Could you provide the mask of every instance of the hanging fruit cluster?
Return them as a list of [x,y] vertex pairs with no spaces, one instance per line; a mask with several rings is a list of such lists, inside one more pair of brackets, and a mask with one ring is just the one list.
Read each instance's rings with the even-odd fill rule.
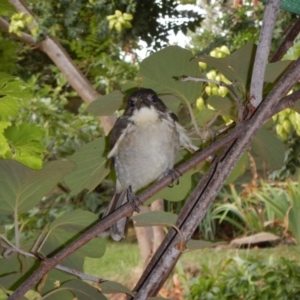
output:
[[273,117],[273,120],[277,123],[275,128],[277,133],[283,140],[287,140],[290,133],[292,133],[291,132],[293,128],[300,137],[300,114],[299,114],[293,110],[289,109],[285,109]]

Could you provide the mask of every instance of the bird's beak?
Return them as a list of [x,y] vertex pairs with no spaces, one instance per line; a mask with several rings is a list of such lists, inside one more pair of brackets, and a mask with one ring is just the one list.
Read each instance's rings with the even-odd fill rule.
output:
[[146,101],[143,99],[139,98],[136,104],[136,108],[139,110],[143,107],[147,107],[148,106],[147,103],[148,105],[147,101]]

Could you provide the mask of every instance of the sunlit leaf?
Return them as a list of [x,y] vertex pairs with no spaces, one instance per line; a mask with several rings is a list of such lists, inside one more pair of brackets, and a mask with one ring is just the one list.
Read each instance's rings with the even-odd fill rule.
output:
[[11,117],[15,117],[18,116],[19,110],[19,105],[18,100],[11,97],[5,96],[7,97],[0,97],[0,119],[3,120],[7,120]]
[[40,170],[33,170],[26,166],[14,160],[7,159],[5,160],[0,160],[0,172],[1,176],[0,181],[0,208],[1,214],[9,215],[17,212],[18,214],[26,212],[39,202],[46,195],[54,188],[64,175],[75,169],[74,163],[67,161],[54,161],[47,164]]
[[73,155],[69,159],[77,164],[77,169],[73,172],[65,176],[64,180],[68,186],[71,190],[72,195],[78,194],[80,192],[84,189],[91,191],[98,185],[100,184],[103,179],[107,176],[110,170],[107,161],[105,149],[105,138],[99,138],[85,145],[81,148]]
[[11,125],[11,122],[6,122],[0,121],[0,157],[4,156],[4,154],[8,151],[10,151],[10,147],[9,146],[8,141],[4,135],[3,133],[5,129]]
[[115,111],[119,109],[123,103],[124,96],[123,93],[118,90],[114,90],[112,93],[102,96],[95,100],[88,106],[87,111],[95,115],[103,116],[107,116],[112,115]]
[[8,158],[13,158],[19,161],[32,168],[37,169],[42,167],[43,158],[43,154],[46,150],[45,146],[40,142],[45,133],[43,129],[33,124],[22,124],[17,126],[14,125],[7,128],[4,132],[4,134],[8,141],[9,141],[12,153]]

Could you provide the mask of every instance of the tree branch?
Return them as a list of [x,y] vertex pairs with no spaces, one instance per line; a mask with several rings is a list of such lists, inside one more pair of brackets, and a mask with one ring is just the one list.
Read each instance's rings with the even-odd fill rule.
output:
[[[53,62],[65,76],[68,81],[73,88],[78,94],[86,103],[90,103],[101,96],[94,88],[77,66],[75,65],[70,57],[58,41],[50,36],[46,36],[44,40],[37,44],[32,44],[32,40],[28,34],[23,33],[19,40],[30,43],[28,45],[36,45],[38,49],[42,51],[49,56],[49,57]],[[100,118],[105,134],[107,135],[111,129],[115,122],[116,118],[113,116],[101,116]],[[30,15],[34,17],[33,13],[31,12],[21,0],[9,0],[10,3],[15,6],[18,11]],[[1,28],[6,30],[8,32],[7,23],[6,25],[2,18]],[[31,26],[38,26],[36,20],[34,20]],[[13,35],[14,37],[17,35]]]
[[[297,82],[300,77],[300,57],[281,79],[278,84],[258,108],[252,118],[247,122],[244,121],[238,124],[236,128],[242,128],[243,132],[228,148],[224,150],[221,156],[213,163],[208,172],[200,181],[190,197],[186,202],[179,215],[176,225],[181,231],[185,241],[189,240],[199,223],[203,218],[231,171],[251,142],[254,135],[257,131],[266,121],[270,115],[270,111],[274,109],[279,101],[291,88]],[[165,239],[153,257],[143,274],[134,291],[138,291],[134,300],[144,300],[151,296],[156,295],[170,273],[181,254],[177,246],[179,242],[179,238],[175,231],[171,229],[168,233]],[[132,300],[132,297],[127,298]]]
[[250,105],[253,107],[249,107],[250,112],[258,107],[262,100],[262,94],[264,81],[264,77],[269,54],[271,45],[271,39],[275,25],[276,18],[279,12],[279,5],[282,0],[271,0],[266,4],[264,15],[263,22],[258,45],[255,58],[250,89]]
[[300,18],[298,18],[298,19],[295,24],[294,24],[285,38],[273,56],[270,61],[271,62],[275,62],[281,60],[281,59],[288,50],[289,48],[293,46],[295,38],[297,37],[300,31]]

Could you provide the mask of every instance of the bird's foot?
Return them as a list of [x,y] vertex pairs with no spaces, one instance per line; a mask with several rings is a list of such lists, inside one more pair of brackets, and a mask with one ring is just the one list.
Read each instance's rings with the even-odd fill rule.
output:
[[142,204],[140,200],[134,193],[131,186],[129,186],[127,190],[127,197],[130,204],[135,212],[139,213],[140,211],[139,206],[138,208],[138,204]]
[[167,175],[171,176],[172,180],[171,184],[168,185],[168,187],[173,187],[174,185],[174,181],[177,186],[179,183],[179,179],[182,175],[182,173],[176,169],[170,169],[168,170],[167,171]]

